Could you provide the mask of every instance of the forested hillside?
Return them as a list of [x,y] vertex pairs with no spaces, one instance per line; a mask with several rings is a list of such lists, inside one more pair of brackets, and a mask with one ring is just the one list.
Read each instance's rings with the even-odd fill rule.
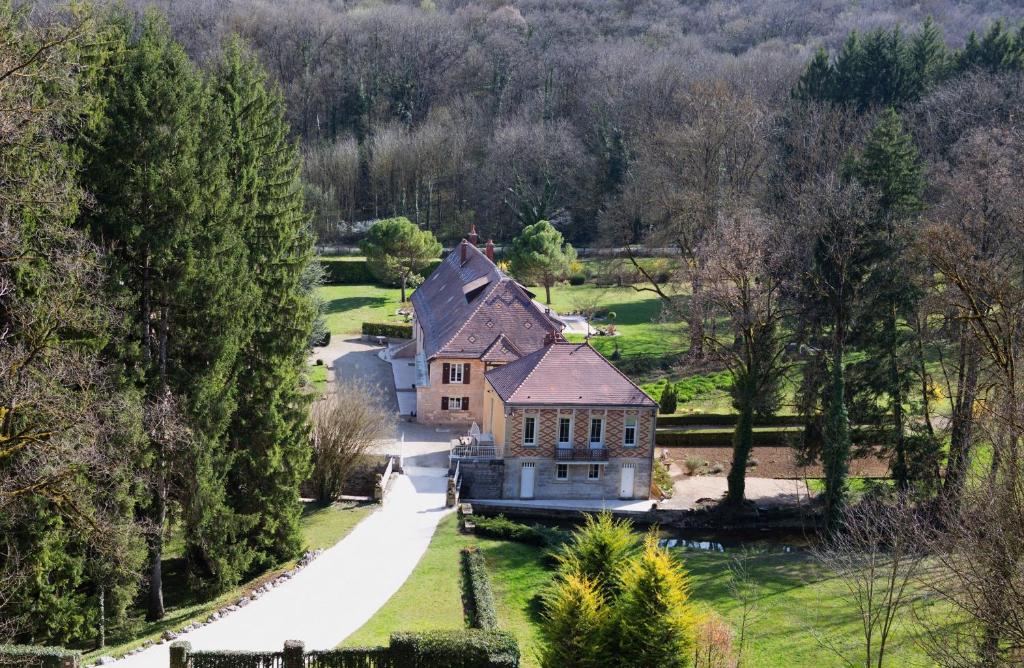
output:
[[[224,38],[235,31],[252,46],[284,91],[293,132],[304,140],[307,184],[320,239],[330,243],[345,238],[345,223],[402,214],[451,243],[475,221],[483,236],[506,242],[527,224],[551,218],[574,244],[598,243],[608,210],[621,206],[618,194],[640,182],[647,188],[664,167],[655,154],[717,107],[730,110],[729,124],[749,122],[763,135],[772,134],[801,72],[820,46],[837,53],[852,31],[894,30],[912,33],[930,16],[940,31],[939,42],[959,50],[974,30],[982,38],[994,21],[1003,17],[1012,33],[1024,10],[1012,0],[963,3],[944,0],[917,3],[768,0],[763,2],[578,0],[567,2],[323,2],[192,1],[165,3],[175,34],[200,62],[214,58]],[[636,225],[654,224],[657,212],[649,212]]]

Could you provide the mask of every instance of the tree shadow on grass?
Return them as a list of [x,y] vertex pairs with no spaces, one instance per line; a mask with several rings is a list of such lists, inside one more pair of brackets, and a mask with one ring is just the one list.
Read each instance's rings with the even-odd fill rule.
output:
[[382,307],[390,301],[387,297],[346,297],[329,300],[324,304],[324,309],[325,313],[330,314],[339,313],[366,307]]
[[549,583],[554,572],[550,566],[543,550],[539,548],[509,541],[501,541],[482,547],[492,576],[498,585],[506,590],[505,601],[520,608],[532,623],[538,625],[543,622],[541,590]]

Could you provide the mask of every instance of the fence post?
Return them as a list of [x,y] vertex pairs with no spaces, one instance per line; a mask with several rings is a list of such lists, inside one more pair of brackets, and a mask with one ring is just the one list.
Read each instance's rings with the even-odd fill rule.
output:
[[187,641],[173,641],[170,646],[170,668],[188,668],[188,655],[191,650],[191,644]]
[[286,640],[284,644],[283,659],[283,668],[303,668],[304,660],[304,642],[297,640]]

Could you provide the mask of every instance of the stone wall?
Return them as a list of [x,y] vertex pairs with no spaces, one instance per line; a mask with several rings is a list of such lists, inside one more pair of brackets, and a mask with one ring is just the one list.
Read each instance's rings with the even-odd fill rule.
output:
[[460,469],[462,481],[460,496],[465,499],[501,499],[506,469],[504,460],[460,460]]
[[629,498],[648,499],[651,483],[651,459],[647,457],[613,458],[600,467],[601,474],[599,480],[588,479],[589,465],[568,463],[568,480],[560,480],[556,478],[557,463],[554,459],[527,457],[507,457],[505,461],[505,471],[503,493],[500,498],[520,499],[520,478],[523,462],[535,461],[534,499],[619,499],[622,464],[627,463],[635,464],[633,493]]

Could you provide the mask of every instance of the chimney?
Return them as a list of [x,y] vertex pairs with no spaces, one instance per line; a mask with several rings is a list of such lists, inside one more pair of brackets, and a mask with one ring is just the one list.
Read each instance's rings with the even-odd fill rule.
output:
[[463,264],[467,261],[468,249],[468,243],[466,239],[462,239],[460,246],[461,263]]
[[468,236],[468,241],[475,246],[477,246],[478,240],[478,235],[474,224],[472,223],[470,232]]
[[494,245],[492,240],[488,240],[485,249],[485,253],[488,259],[493,263],[495,262],[494,251]]

